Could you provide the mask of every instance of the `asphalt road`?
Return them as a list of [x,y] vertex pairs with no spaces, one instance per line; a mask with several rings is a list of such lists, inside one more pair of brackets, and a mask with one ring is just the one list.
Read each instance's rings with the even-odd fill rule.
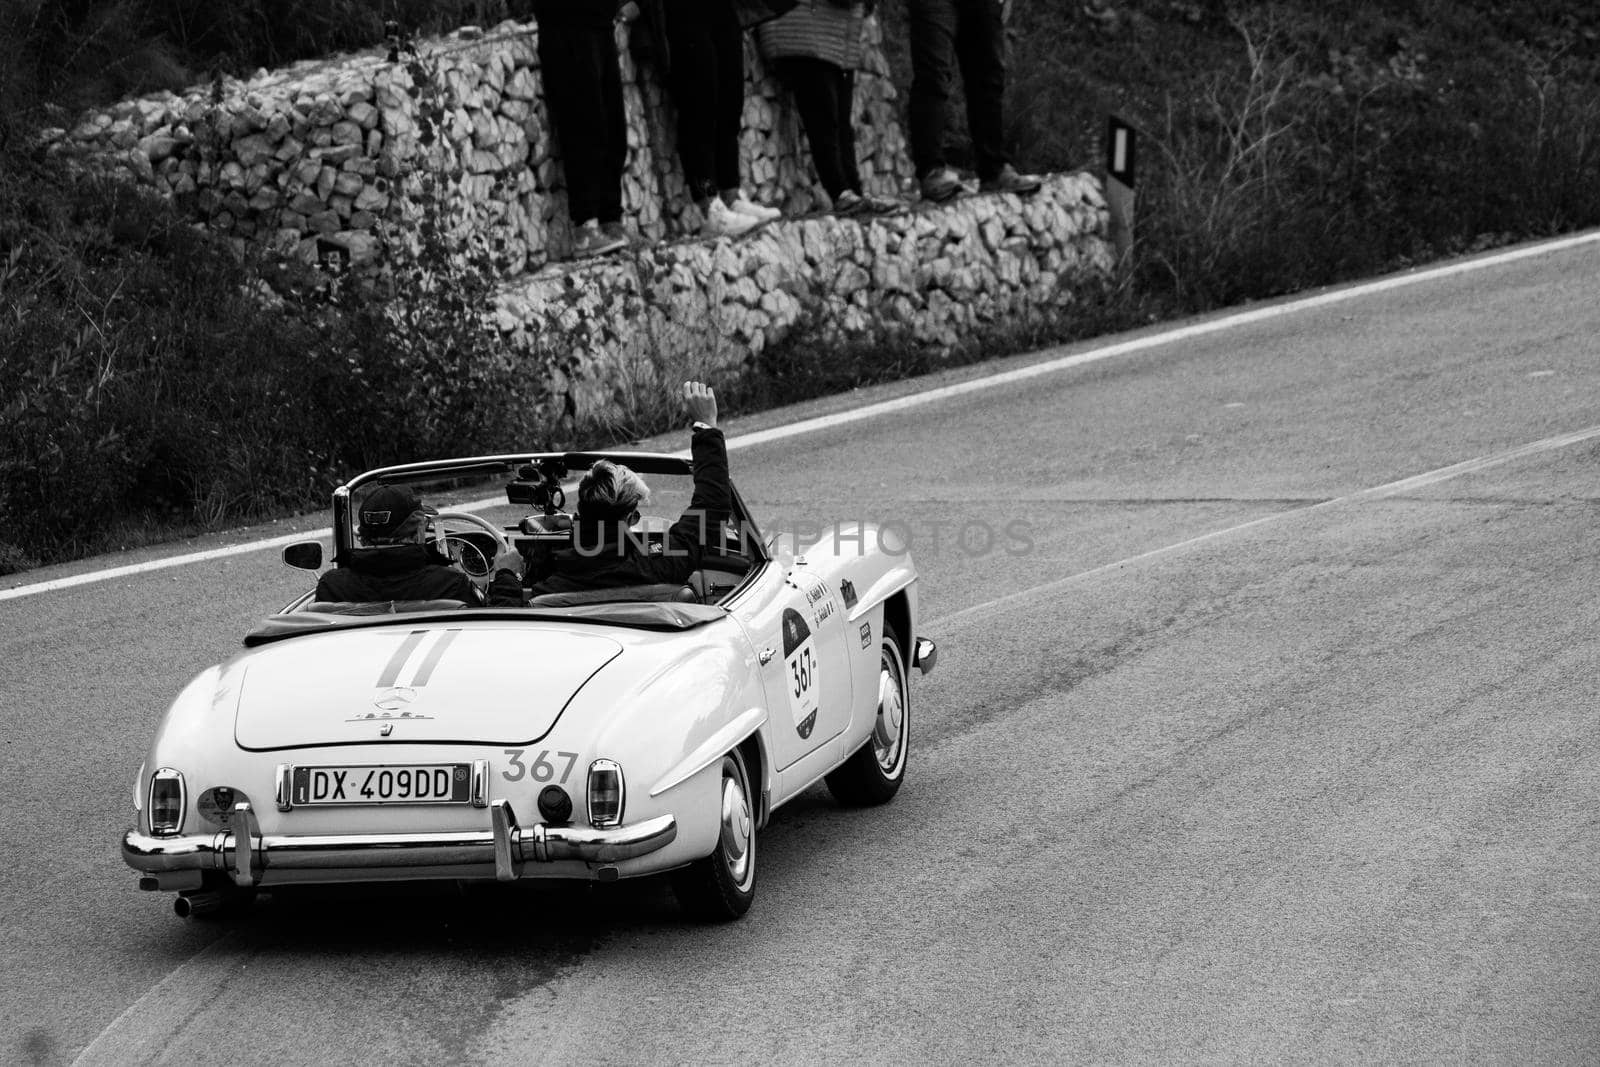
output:
[[[1599,764],[1596,474],[1600,428],[1600,246],[1592,244],[1276,317],[734,454],[735,478],[767,526],[863,516],[910,529],[940,667],[916,689],[910,780],[891,806],[843,811],[819,788],[779,812],[761,841],[759,901],[744,922],[707,928],[684,922],[663,886],[383,893],[264,905],[231,924],[176,920],[167,895],[141,894],[117,853],[134,771],[158,714],[189,674],[231,651],[250,622],[299,591],[303,580],[267,551],[0,602],[2,734],[0,1061],[55,1063],[907,1062],[1455,1060],[1588,1063],[1600,1059]],[[120,564],[110,558],[36,577]]]

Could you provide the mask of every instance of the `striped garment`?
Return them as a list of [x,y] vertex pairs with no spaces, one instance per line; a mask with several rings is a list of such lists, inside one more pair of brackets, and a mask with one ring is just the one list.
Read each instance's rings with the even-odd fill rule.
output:
[[763,58],[800,57],[820,59],[846,70],[859,69],[864,56],[863,31],[866,16],[863,2],[840,7],[829,0],[800,0],[797,6],[786,14],[756,27],[754,33]]

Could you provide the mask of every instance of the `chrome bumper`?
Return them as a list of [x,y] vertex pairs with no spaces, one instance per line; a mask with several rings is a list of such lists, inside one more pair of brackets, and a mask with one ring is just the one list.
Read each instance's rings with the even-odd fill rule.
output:
[[518,879],[525,863],[573,860],[605,864],[649,854],[673,842],[677,833],[675,817],[667,814],[633,825],[607,829],[543,825],[520,827],[508,801],[502,800],[490,804],[490,830],[348,835],[262,835],[251,804],[239,802],[232,811],[234,829],[213,834],[157,837],[130,830],[123,839],[122,854],[129,866],[151,875],[188,871],[226,871],[240,887],[294,881],[293,872],[388,868],[448,868],[492,865],[498,881]]
[[912,665],[918,667],[924,676],[936,666],[938,649],[935,642],[926,638],[917,638],[914,643]]

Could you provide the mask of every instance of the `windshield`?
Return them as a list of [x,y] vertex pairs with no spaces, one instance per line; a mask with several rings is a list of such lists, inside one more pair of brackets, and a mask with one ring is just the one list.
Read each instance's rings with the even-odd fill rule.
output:
[[[335,557],[349,549],[374,544],[373,516],[387,516],[392,523],[400,521],[400,512],[419,506],[438,512],[426,522],[426,538],[461,567],[481,588],[486,584],[502,540],[508,540],[529,557],[530,552],[557,549],[571,543],[571,521],[577,508],[578,484],[590,466],[601,457],[627,466],[641,476],[649,491],[633,527],[643,539],[656,540],[687,511],[695,491],[688,461],[680,457],[648,453],[550,453],[460,459],[387,468],[363,474],[335,493]],[[734,513],[709,551],[744,561],[729,569],[742,573],[763,554],[759,537],[734,492]],[[377,531],[397,534],[399,541],[415,540],[417,522],[403,529]]]

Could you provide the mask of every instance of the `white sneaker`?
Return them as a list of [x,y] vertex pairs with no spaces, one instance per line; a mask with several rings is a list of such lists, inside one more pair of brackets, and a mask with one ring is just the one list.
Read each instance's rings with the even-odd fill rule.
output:
[[713,196],[709,202],[704,223],[701,230],[702,235],[711,237],[738,236],[749,232],[762,224],[762,220],[744,214],[736,213],[727,206],[719,196]]
[[769,222],[780,218],[783,214],[778,209],[758,204],[748,199],[741,189],[733,202],[728,206],[734,213],[754,218],[762,222]]

